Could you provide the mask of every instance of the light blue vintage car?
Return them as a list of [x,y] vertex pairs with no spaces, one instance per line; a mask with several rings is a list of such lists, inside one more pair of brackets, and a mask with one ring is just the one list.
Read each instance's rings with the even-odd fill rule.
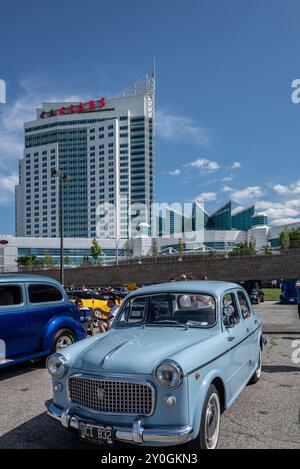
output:
[[48,369],[53,378],[54,399],[48,406],[48,414],[68,429],[77,429],[81,438],[94,443],[119,441],[141,445],[164,446],[188,443],[191,448],[216,448],[218,443],[221,413],[230,407],[247,384],[257,382],[261,374],[261,353],[263,342],[260,318],[253,311],[248,295],[242,287],[233,283],[206,281],[163,284],[145,287],[130,294],[123,303],[110,330],[70,346],[48,358]]

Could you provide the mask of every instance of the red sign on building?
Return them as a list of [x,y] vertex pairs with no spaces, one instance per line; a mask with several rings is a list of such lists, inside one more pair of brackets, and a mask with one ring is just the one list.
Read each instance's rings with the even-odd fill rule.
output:
[[48,112],[44,111],[39,115],[42,119],[59,115],[64,115],[82,113],[90,112],[94,112],[102,110],[105,108],[105,98],[103,97],[98,100],[91,100],[85,103],[81,102],[79,104],[75,105],[72,104],[67,107],[62,106],[61,108],[56,110],[52,109]]

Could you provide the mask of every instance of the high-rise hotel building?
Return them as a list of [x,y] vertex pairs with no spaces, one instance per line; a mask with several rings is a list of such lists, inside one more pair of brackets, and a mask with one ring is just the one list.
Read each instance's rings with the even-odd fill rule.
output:
[[[120,95],[107,100],[103,98],[86,102],[53,102],[43,103],[42,108],[38,109],[36,120],[25,124],[25,146],[23,158],[19,163],[19,184],[16,188],[16,231],[18,237],[58,237],[60,232],[59,213],[60,200],[59,191],[59,178],[51,176],[52,169],[59,170],[72,178],[64,183],[64,229],[65,237],[76,238],[81,237],[86,238],[93,237],[126,238],[131,236],[131,228],[136,218],[151,225],[150,206],[154,199],[155,193],[154,164],[155,160],[154,149],[155,130],[154,126],[155,110],[155,76],[147,76],[136,82]],[[108,214],[98,209],[105,202],[115,209],[110,209]],[[133,204],[141,205],[141,209],[130,212],[129,207]]]

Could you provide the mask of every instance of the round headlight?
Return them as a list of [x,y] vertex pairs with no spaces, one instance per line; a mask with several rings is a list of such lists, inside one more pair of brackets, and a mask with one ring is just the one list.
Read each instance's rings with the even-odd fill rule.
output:
[[183,372],[180,366],[175,362],[171,360],[167,360],[159,365],[156,370],[156,378],[159,384],[164,387],[169,388],[176,388],[181,384],[183,376]]
[[67,372],[68,368],[67,359],[61,354],[60,353],[56,353],[51,356],[47,359],[47,367],[50,374],[55,377],[60,378],[64,376]]

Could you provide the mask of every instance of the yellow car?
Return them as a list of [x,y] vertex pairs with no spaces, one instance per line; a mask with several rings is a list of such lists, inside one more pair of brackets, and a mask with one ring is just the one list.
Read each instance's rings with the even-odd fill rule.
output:
[[123,286],[126,288],[127,288],[129,292],[136,290],[138,287],[139,286],[135,283],[128,283]]
[[[103,292],[96,292],[96,293],[78,290],[75,291],[67,291],[70,301],[74,302],[79,298],[82,302],[83,306],[91,309],[97,312],[97,310],[101,310],[109,312],[109,308],[107,306],[107,302],[109,298],[114,298],[118,306],[122,303],[122,300],[116,293],[107,291]],[[102,316],[106,319],[105,315],[103,313]]]

